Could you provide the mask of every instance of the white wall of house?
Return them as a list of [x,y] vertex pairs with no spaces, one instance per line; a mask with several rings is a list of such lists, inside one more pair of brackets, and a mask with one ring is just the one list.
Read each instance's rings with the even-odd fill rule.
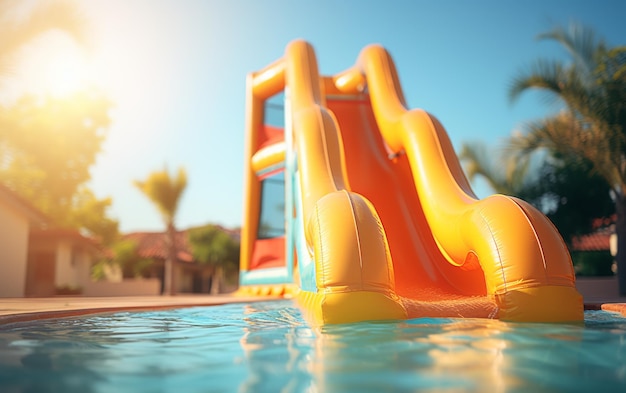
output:
[[58,241],[56,249],[55,282],[55,287],[68,286],[74,287],[78,286],[78,282],[72,250],[72,244],[67,241]]
[[76,288],[79,287],[83,289],[91,283],[90,269],[93,257],[88,251],[80,247],[75,247],[71,241],[59,241],[57,246],[56,253],[55,285],[58,287],[67,286]]
[[83,295],[86,296],[102,297],[107,296],[155,296],[160,294],[160,280],[154,278],[152,279],[129,279],[118,282],[101,281],[95,282],[91,282],[83,288]]
[[77,280],[77,285],[83,288],[89,283],[91,282],[91,267],[93,260],[93,255],[87,251],[81,248],[75,250],[74,259],[75,257],[75,272]]
[[24,297],[26,281],[27,256],[28,240],[29,222],[27,218],[16,213],[15,210],[4,204],[0,198],[0,297]]

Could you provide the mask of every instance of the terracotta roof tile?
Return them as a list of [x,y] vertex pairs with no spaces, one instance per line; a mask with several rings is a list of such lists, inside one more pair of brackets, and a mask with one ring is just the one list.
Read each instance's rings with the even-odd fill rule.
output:
[[576,237],[572,239],[572,249],[575,251],[603,251],[610,250],[610,237],[613,232],[612,228],[604,228],[599,230],[594,233],[586,235]]
[[[167,259],[166,234],[163,232],[135,232],[124,235],[124,239],[133,239],[137,244],[137,251],[142,257],[149,258]],[[193,260],[187,238],[187,231],[179,231],[176,233],[175,240],[176,248],[178,251],[177,255],[180,261],[187,262],[193,262]]]
[[[123,236],[124,239],[131,239],[137,242],[138,252],[142,257],[163,259],[167,259],[166,236],[164,232],[133,232]],[[177,253],[177,257],[180,262],[194,263],[193,257],[188,239],[188,229],[181,231],[177,231],[175,239]],[[235,239],[239,240],[239,230],[235,230],[219,227]]]

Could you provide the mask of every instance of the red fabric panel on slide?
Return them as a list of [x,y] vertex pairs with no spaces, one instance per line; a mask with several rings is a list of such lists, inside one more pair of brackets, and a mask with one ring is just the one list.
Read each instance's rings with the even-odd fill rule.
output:
[[260,131],[258,134],[257,145],[258,146],[257,150],[262,148],[284,140],[284,130],[285,129],[268,125],[262,125]]
[[265,239],[259,239],[254,242],[253,252],[249,268],[251,270],[270,268],[277,267],[285,267],[285,236]]

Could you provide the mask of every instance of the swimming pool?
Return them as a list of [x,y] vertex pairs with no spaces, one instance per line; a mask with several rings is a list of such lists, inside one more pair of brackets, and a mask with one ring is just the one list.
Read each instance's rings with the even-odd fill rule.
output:
[[290,300],[146,312],[122,312],[0,326],[0,392],[379,392],[383,391],[404,392],[530,392],[579,391],[626,392],[626,318],[603,311],[586,311],[584,325],[517,324],[485,319],[418,319],[394,322],[364,323],[326,326],[318,330],[310,328],[303,320],[297,307]]

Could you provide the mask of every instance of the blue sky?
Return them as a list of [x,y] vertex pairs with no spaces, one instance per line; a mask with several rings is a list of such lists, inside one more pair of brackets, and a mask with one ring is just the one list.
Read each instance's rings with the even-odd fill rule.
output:
[[[261,68],[281,57],[288,42],[301,37],[315,47],[321,73],[330,75],[352,66],[363,46],[373,43],[383,44],[394,58],[409,108],[423,108],[441,119],[457,149],[466,141],[481,140],[494,146],[525,122],[556,110],[538,95],[529,93],[512,106],[507,99],[507,87],[515,74],[539,57],[563,58],[564,54],[556,44],[536,41],[537,34],[574,21],[593,27],[611,45],[626,44],[626,1],[535,0],[529,1],[444,1],[266,0],[91,0],[82,2],[93,27],[93,49],[89,54],[95,80],[115,102],[113,120],[104,149],[92,171],[92,187],[99,197],[113,197],[112,215],[119,220],[122,232],[164,229],[157,210],[131,183],[166,165],[173,172],[182,165],[188,172],[189,182],[177,215],[177,227],[185,228],[210,222],[235,227],[242,223],[245,74]],[[475,190],[481,198],[491,193],[484,185],[476,184]]]

